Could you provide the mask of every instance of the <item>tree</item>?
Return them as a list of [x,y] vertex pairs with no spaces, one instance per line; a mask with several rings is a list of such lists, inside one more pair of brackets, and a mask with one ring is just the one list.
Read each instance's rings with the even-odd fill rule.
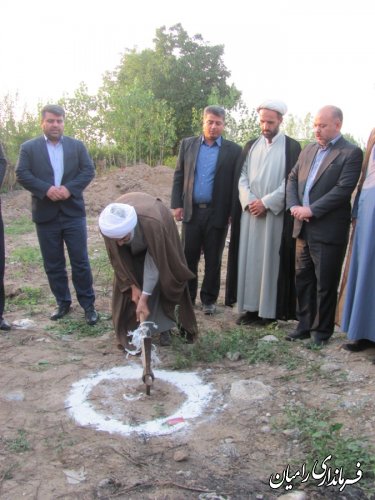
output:
[[123,155],[126,163],[136,163],[143,160],[151,165],[162,162],[165,153],[169,151],[175,138],[175,133],[173,112],[164,100],[156,100],[151,91],[144,89],[137,79],[130,85],[125,87],[114,83],[108,77],[106,90],[102,89],[105,99],[105,107],[103,113],[105,128],[108,137]]
[[215,104],[225,105],[228,109],[233,108],[240,98],[240,93],[234,86],[227,83],[230,73],[226,68],[222,59],[224,49],[222,45],[211,46],[205,43],[201,35],[195,35],[191,39],[181,25],[177,24],[168,30],[164,26],[156,30],[155,46],[154,50],[146,49],[139,53],[135,50],[127,51],[123,56],[120,64],[116,71],[106,75],[103,90],[107,98],[111,101],[111,94],[125,94],[137,81],[138,86],[151,93],[156,100],[165,102],[172,111],[175,118],[176,136],[174,143],[174,151],[181,138],[194,134],[193,119],[193,110],[202,113],[205,106],[209,105],[210,97],[215,94],[217,100]]
[[287,116],[283,123],[283,127],[286,134],[292,137],[300,142],[302,147],[303,147],[308,143],[314,140],[313,118],[311,113],[307,113],[305,117],[302,119],[291,114]]

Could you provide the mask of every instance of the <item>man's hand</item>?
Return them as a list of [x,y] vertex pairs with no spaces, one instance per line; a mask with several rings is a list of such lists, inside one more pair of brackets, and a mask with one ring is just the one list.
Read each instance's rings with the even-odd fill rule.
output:
[[309,222],[310,218],[314,215],[313,214],[310,208],[306,206],[296,206],[291,208],[291,213],[293,217],[300,221],[302,221]]
[[181,221],[183,220],[184,212],[183,208],[175,208],[177,209],[172,209],[173,217],[174,217],[176,221]]
[[59,190],[63,200],[68,199],[71,195],[70,191],[64,186],[61,186],[58,188]]
[[135,284],[131,285],[132,296],[131,298],[132,302],[134,302],[137,306],[139,301],[139,300],[141,296],[141,291]]
[[248,209],[251,214],[251,215],[258,216],[265,216],[267,210],[263,203],[260,199],[258,199],[248,204]]
[[136,315],[137,321],[138,321],[142,322],[147,320],[148,316],[150,315],[150,311],[147,304],[149,296],[145,294],[141,294],[138,303],[136,310]]
[[51,186],[48,190],[46,194],[47,197],[52,201],[62,201],[68,199],[71,195],[69,191],[65,186],[61,186],[57,187],[55,186]]

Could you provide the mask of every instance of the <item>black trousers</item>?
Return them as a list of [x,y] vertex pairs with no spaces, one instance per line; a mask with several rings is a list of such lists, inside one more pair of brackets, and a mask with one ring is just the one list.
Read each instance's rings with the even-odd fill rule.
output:
[[3,315],[5,303],[4,277],[5,265],[5,249],[4,232],[4,228],[1,209],[1,200],[0,202],[0,320],[3,319]]
[[333,245],[317,242],[311,242],[305,239],[298,238],[296,242],[296,269],[297,317],[299,323],[297,329],[302,332],[310,332],[318,340],[326,340],[330,338],[334,330],[337,299],[337,292],[340,279],[343,261],[345,254],[346,244]]
[[184,223],[183,228],[183,237],[184,251],[189,269],[195,274],[196,278],[189,281],[188,285],[191,298],[194,303],[198,289],[198,266],[202,252],[203,252],[205,264],[204,275],[200,292],[200,297],[202,304],[212,304],[216,302],[220,291],[221,275],[221,264],[227,231],[227,227],[223,228],[217,228],[212,226],[212,207],[202,208],[194,207],[192,218],[188,223]]
[[93,305],[95,300],[92,275],[87,250],[87,238],[86,217],[68,217],[61,213],[54,220],[44,223],[36,224],[37,234],[43,259],[44,266],[48,279],[51,290],[56,299],[57,304],[60,305],[71,303],[71,296],[68,283],[68,279],[64,249],[64,242],[68,251],[72,272],[72,279],[78,301],[81,306],[85,310]]

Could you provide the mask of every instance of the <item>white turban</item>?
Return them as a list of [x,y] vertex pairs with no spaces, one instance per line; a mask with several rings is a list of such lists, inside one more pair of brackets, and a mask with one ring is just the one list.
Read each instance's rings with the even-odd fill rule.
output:
[[258,112],[262,109],[267,109],[275,111],[281,114],[282,115],[286,114],[287,110],[287,107],[285,103],[279,100],[275,100],[271,99],[272,100],[267,100],[262,103],[262,104],[258,106],[257,110]]
[[121,239],[133,231],[137,223],[137,215],[134,207],[126,204],[118,203],[111,203],[102,211],[99,217],[99,227],[103,235],[109,238],[116,239]]

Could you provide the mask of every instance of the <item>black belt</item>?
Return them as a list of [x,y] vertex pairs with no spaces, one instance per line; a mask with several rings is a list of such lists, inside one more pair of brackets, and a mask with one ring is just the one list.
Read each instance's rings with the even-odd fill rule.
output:
[[196,204],[193,205],[197,208],[204,209],[211,207],[211,203],[198,203]]

